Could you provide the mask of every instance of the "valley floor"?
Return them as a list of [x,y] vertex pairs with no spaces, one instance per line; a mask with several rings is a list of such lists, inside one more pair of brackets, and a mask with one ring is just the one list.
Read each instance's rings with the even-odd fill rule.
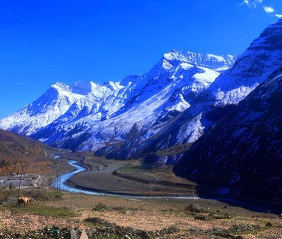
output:
[[[151,197],[103,196],[63,192],[46,187],[47,178],[41,187],[26,188],[21,190],[21,195],[31,197],[34,201],[25,207],[16,207],[17,190],[0,190],[0,238],[55,238],[51,231],[55,228],[61,233],[59,238],[66,238],[74,229],[79,234],[84,230],[90,238],[169,238],[173,239],[186,238],[208,239],[231,238],[256,239],[271,239],[282,238],[282,219],[276,214],[264,212],[253,211],[239,205],[230,204],[221,201],[206,199],[155,198]],[[175,177],[169,167],[157,168],[145,168],[140,161],[114,161],[82,156],[83,160],[77,155],[77,160],[89,170],[72,177],[71,183],[77,186],[121,194],[164,195],[193,196],[193,183],[181,178]],[[63,160],[53,168],[49,183],[58,175],[68,172],[73,169]]]
[[114,194],[135,195],[158,196],[193,196],[193,183],[187,180],[175,176],[172,171],[172,167],[164,166],[161,168],[144,168],[140,161],[136,160],[130,161],[122,161],[97,159],[93,161],[87,160],[83,161],[82,165],[88,167],[88,170],[77,174],[69,180],[69,183],[74,186],[80,188],[88,189],[100,192],[105,192]]

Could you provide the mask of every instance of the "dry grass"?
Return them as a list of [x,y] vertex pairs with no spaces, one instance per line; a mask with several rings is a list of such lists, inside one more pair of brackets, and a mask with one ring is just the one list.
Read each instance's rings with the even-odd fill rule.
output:
[[[4,205],[0,206],[0,231],[10,229],[14,231],[28,230],[54,226],[87,229],[91,228],[91,224],[84,221],[88,218],[100,218],[124,227],[132,227],[137,229],[156,232],[155,231],[171,227],[176,227],[179,231],[174,233],[163,236],[160,238],[236,238],[239,234],[243,238],[282,238],[282,220],[272,214],[253,212],[243,208],[231,206],[221,202],[210,200],[197,200],[198,206],[202,208],[204,212],[199,215],[207,215],[212,213],[218,218],[223,218],[224,213],[232,216],[228,219],[216,219],[209,221],[196,220],[195,215],[187,210],[187,205],[191,204],[192,200],[168,199],[159,199],[129,198],[110,196],[98,196],[79,194],[62,193],[59,197],[53,195],[58,195],[52,191],[45,192],[50,195],[49,199],[38,197],[38,200],[25,208],[16,208],[15,205]],[[36,192],[27,191],[26,194],[37,195]],[[231,231],[232,228],[239,228],[238,231]],[[62,210],[69,213],[61,215]],[[42,208],[41,213],[38,213],[38,208]],[[47,213],[49,209],[53,214]],[[252,228],[260,228],[257,230],[252,230]],[[45,216],[42,211],[46,210]]]
[[[181,235],[185,238],[199,238],[206,234],[210,236],[205,238],[223,238],[227,235],[232,236],[243,235],[243,238],[282,238],[282,220],[275,215],[264,213],[253,212],[243,208],[235,207],[217,201],[209,200],[201,200],[196,202],[205,210],[204,216],[212,213],[219,218],[225,214],[232,215],[230,219],[217,219],[210,221],[203,221],[194,219],[195,215],[186,211],[187,205],[192,204],[191,200],[169,199],[145,199],[114,197],[96,196],[76,194],[64,194],[62,200],[46,203],[50,206],[57,207],[67,206],[67,208],[74,211],[78,216],[72,220],[86,228],[90,226],[83,220],[93,217],[100,218],[125,227],[131,227],[142,230],[151,231],[161,230],[173,226],[177,227],[180,231],[171,235],[167,235],[167,238],[176,238]],[[257,226],[260,230],[232,232],[228,230],[237,225]],[[218,235],[213,231],[218,231],[222,232]],[[271,227],[265,225],[271,223]]]

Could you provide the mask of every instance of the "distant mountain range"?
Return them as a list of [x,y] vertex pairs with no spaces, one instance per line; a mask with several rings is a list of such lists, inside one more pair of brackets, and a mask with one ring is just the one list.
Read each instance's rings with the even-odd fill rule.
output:
[[[40,98],[13,114],[0,121],[0,127],[7,130],[30,136],[53,146],[85,151],[93,151],[109,145],[113,146],[120,145],[130,138],[139,136],[140,142],[145,141],[164,128],[159,122],[163,124],[176,115],[190,107],[190,102],[198,95],[209,87],[212,82],[219,76],[221,72],[231,67],[235,63],[235,58],[229,55],[223,56],[218,56],[210,54],[199,54],[188,52],[172,51],[164,56],[148,73],[141,76],[129,76],[119,82],[109,82],[99,85],[92,82],[76,82],[74,86],[68,86],[62,83],[57,83],[51,86]],[[129,158],[132,154],[124,157]]]
[[[268,188],[276,195],[282,192],[281,176],[273,173],[281,169],[281,78],[282,56],[282,19],[266,28],[258,38],[254,40],[246,51],[238,57],[227,55],[221,56],[188,52],[172,51],[164,55],[160,61],[147,73],[141,76],[132,75],[118,82],[109,82],[99,85],[92,82],[76,82],[72,87],[59,82],[51,86],[41,97],[12,115],[0,120],[0,128],[29,136],[52,146],[67,148],[76,151],[95,151],[96,155],[102,155],[108,158],[122,159],[143,158],[146,163],[175,164],[175,174],[201,181],[199,178],[210,178],[214,185],[222,185],[235,193],[247,192],[253,184],[252,180],[246,180],[251,175],[268,175],[259,179],[267,188],[271,183],[275,189]],[[229,180],[216,180],[217,176],[223,176]],[[262,191],[253,190],[259,195]]]

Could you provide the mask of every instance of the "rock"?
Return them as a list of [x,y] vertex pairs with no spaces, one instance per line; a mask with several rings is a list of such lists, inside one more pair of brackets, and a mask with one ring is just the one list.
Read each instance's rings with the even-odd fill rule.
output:
[[95,236],[97,233],[97,229],[93,228],[89,230],[88,234],[90,238],[95,237]]
[[140,235],[142,239],[152,239],[156,237],[153,235],[154,234],[146,231],[141,231]]
[[269,222],[264,225],[267,227],[272,227],[272,223]]
[[194,219],[197,220],[202,220],[207,221],[207,217],[202,215],[198,215],[200,216],[195,216]]
[[18,238],[22,238],[22,235],[19,233],[15,233],[15,237]]
[[85,230],[83,229],[81,234],[80,239],[88,239],[88,237]]
[[17,197],[13,196],[9,196],[5,199],[7,200],[2,204],[8,205],[12,205],[10,204],[16,205],[17,201]]
[[186,206],[186,210],[190,211],[188,212],[201,213],[205,211],[199,206],[201,205],[199,205],[195,203],[196,204],[190,204],[187,208]]
[[60,237],[63,237],[65,239],[71,239],[71,234],[69,229],[67,228],[64,228],[60,229],[59,233]]
[[260,226],[258,225],[242,224],[235,224],[237,225],[233,225],[232,228],[231,226],[229,230],[235,233],[249,231],[256,231],[260,229]]
[[208,214],[210,215],[203,215],[195,216],[194,219],[197,220],[211,221],[216,219],[214,215],[212,214]]
[[213,214],[209,214],[207,217],[206,215],[207,221],[211,221],[216,219],[214,215]]
[[75,229],[71,229],[70,232],[70,238],[73,239],[78,239],[78,237],[77,233]]
[[175,226],[171,226],[167,229],[168,233],[169,234],[170,234],[178,232],[180,230]]

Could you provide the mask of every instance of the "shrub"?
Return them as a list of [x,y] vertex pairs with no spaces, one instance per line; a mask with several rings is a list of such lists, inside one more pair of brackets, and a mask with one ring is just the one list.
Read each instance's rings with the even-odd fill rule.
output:
[[102,203],[98,203],[93,209],[95,211],[102,211],[100,212],[105,211],[111,210],[111,207],[108,206]]

